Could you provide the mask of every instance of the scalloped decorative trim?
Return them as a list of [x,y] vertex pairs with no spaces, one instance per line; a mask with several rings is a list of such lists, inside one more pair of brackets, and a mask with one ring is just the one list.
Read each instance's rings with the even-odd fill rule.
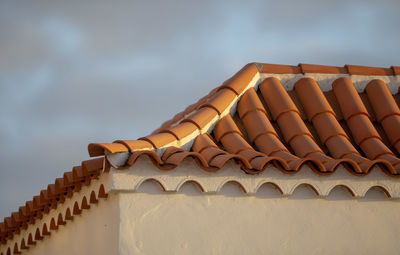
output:
[[231,182],[237,183],[247,195],[254,195],[263,184],[268,183],[272,184],[280,191],[283,196],[287,196],[292,195],[296,188],[302,185],[306,185],[312,188],[319,197],[326,197],[335,187],[340,186],[347,188],[355,198],[362,198],[372,187],[380,187],[386,194],[389,198],[400,198],[400,183],[397,179],[390,177],[382,172],[377,166],[367,176],[355,176],[351,174],[341,165],[333,174],[326,176],[316,175],[306,164],[301,170],[294,174],[287,174],[283,173],[273,166],[268,166],[266,170],[256,175],[250,175],[241,170],[237,164],[233,161],[228,162],[223,168],[216,172],[212,173],[200,170],[193,159],[187,158],[180,165],[171,171],[161,170],[156,167],[145,158],[140,158],[131,168],[124,170],[118,170],[111,167],[112,183],[112,191],[135,192],[144,181],[153,180],[160,184],[163,190],[167,192],[177,192],[187,182],[193,182],[197,184],[202,192],[208,194],[218,193],[225,184]]

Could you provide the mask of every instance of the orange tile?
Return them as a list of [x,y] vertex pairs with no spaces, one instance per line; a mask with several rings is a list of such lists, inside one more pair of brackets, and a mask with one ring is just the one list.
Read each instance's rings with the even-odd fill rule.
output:
[[366,86],[366,92],[371,103],[373,109],[377,117],[377,121],[380,122],[386,134],[389,139],[391,144],[396,148],[397,152],[400,152],[400,131],[399,133],[400,125],[400,112],[399,108],[390,92],[388,88],[384,82],[380,80],[373,80]]
[[203,155],[203,156],[207,162],[209,162],[217,156],[219,155],[228,154],[228,153],[216,147],[208,147],[201,151],[201,155]]
[[208,99],[205,103],[200,106],[200,108],[207,107],[213,108],[213,109],[217,111],[220,116],[224,110],[233,102],[236,97],[236,95],[232,90],[228,89],[222,89],[212,97]]
[[317,73],[336,74],[345,74],[347,73],[347,69],[344,67],[328,66],[322,65],[304,64],[300,63],[298,66],[300,67],[302,73]]
[[154,148],[160,148],[176,140],[175,136],[169,133],[158,133],[160,134],[155,134],[153,135],[140,138],[138,139],[145,141],[146,141],[153,145]]
[[262,103],[258,97],[256,92],[254,88],[249,88],[242,96],[238,102],[237,108],[237,112],[238,112],[240,118],[243,119],[248,112],[257,110],[263,112],[266,116],[267,114]]
[[268,106],[271,112],[273,119],[276,120],[280,114],[292,111],[296,113],[300,114],[297,108],[280,82],[277,78],[272,77],[264,80],[259,86],[259,88],[262,94],[264,99]]
[[396,75],[400,75],[400,66],[392,66],[391,69],[393,70],[393,74]]
[[180,140],[198,130],[198,127],[194,124],[190,122],[183,122],[171,128],[165,129],[160,131],[160,133],[169,133],[173,135],[174,135],[177,140]]
[[235,132],[241,136],[240,130],[238,128],[230,115],[228,115],[220,119],[220,120],[217,124],[214,129],[214,134],[217,141],[220,141],[222,137],[229,133]]
[[340,158],[345,155],[353,153],[358,155],[357,151],[351,143],[345,132],[338,122],[333,111],[324,95],[315,80],[309,78],[305,78],[298,81],[295,85],[295,89],[306,112],[308,118],[313,124],[322,143],[327,146],[331,154],[336,158]]
[[218,117],[218,112],[212,108],[206,107],[207,108],[202,108],[198,110],[188,117],[182,121],[182,123],[186,122],[190,122],[200,129],[204,128],[207,124],[209,124],[217,115]]
[[192,146],[192,150],[196,152],[200,152],[206,148],[210,147],[214,147],[217,148],[217,145],[216,145],[208,134],[202,134],[198,136],[197,137]]
[[382,155],[389,154],[394,155],[384,144],[381,138],[377,132],[368,116],[367,111],[355,89],[352,83],[347,79],[339,78],[333,84],[333,89],[347,123],[351,131],[356,144],[359,145],[367,157],[372,160],[379,159]]
[[88,150],[89,154],[91,157],[100,156],[104,155],[104,151],[111,153],[125,152],[129,149],[125,146],[119,143],[92,143],[88,145]]
[[240,95],[246,87],[248,84],[258,72],[258,69],[255,63],[250,63],[245,66],[238,72],[232,77],[226,81],[220,86],[218,90],[222,90],[222,89],[226,88],[230,89],[236,93],[236,95]]
[[216,139],[222,143],[224,147],[229,153],[236,154],[241,150],[246,149],[253,149],[244,139],[241,135],[239,130],[232,119],[228,114],[218,122],[216,126],[214,131]]
[[392,69],[390,68],[370,67],[366,66],[352,65],[348,65],[344,66],[347,68],[349,74],[352,75],[375,75],[379,76],[380,75],[384,76],[385,75],[389,76],[394,74]]
[[303,78],[296,82],[295,87],[295,91],[304,109],[308,119],[312,121],[312,120],[317,114],[324,113],[331,113],[334,117],[335,115],[333,110],[330,106],[323,94],[317,83],[314,79],[310,78]]
[[122,144],[128,148],[129,150],[130,151],[146,149],[152,149],[153,147],[153,146],[150,142],[142,140],[116,140],[118,141],[114,141],[114,143],[118,143]]
[[301,73],[301,71],[300,67],[296,66],[285,65],[271,64],[260,63],[259,65],[260,67],[260,72],[265,73],[284,74],[296,74]]

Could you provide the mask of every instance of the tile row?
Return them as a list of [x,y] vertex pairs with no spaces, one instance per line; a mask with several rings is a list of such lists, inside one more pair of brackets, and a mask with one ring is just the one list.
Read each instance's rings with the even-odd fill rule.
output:
[[40,195],[34,196],[32,200],[26,202],[24,206],[19,207],[18,211],[11,213],[11,216],[5,217],[3,222],[0,222],[0,244],[5,244],[7,240],[12,239],[15,234],[19,234],[22,229],[27,229],[28,225],[35,224],[36,220],[40,219],[45,215],[49,213],[51,209],[56,209],[59,204],[64,203],[66,199],[70,198],[75,192],[79,192],[83,186],[89,185],[93,179],[97,179],[103,170],[104,158],[97,158],[81,162],[81,166],[76,166],[72,168],[72,171],[65,172],[62,178],[57,178],[54,183],[48,185],[47,189],[41,190]]

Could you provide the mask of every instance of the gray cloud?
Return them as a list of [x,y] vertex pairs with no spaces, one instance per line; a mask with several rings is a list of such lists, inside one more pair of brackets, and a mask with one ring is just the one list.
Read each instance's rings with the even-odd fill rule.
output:
[[148,134],[162,123],[224,81],[245,64],[252,61],[291,64],[300,62],[335,65],[356,64],[379,66],[400,65],[399,38],[397,26],[400,22],[398,1],[195,1],[112,1],[10,1],[0,2],[0,145],[0,217],[8,216],[11,212],[73,166],[88,158],[87,143],[123,139],[134,139]]

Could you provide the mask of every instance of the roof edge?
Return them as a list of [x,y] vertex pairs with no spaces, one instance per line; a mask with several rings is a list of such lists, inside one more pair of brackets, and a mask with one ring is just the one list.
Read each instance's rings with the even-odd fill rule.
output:
[[[145,141],[150,145],[146,149],[150,151],[160,149],[166,145],[179,144],[181,139],[178,137],[187,136],[183,134],[188,132],[187,128],[182,126],[188,122],[193,123],[196,129],[201,133],[208,123],[203,123],[200,119],[211,120],[220,115],[224,111],[231,106],[232,101],[222,100],[222,94],[226,91],[230,91],[234,93],[233,100],[237,98],[244,91],[255,75],[259,74],[261,66],[256,63],[249,63],[233,75],[230,79],[226,80],[223,84],[212,91],[206,96],[201,99],[195,104],[188,107],[183,112],[178,114],[171,120],[166,122],[158,129],[150,135],[130,142],[137,143]],[[106,154],[110,154],[124,152],[130,152],[138,150],[143,150],[143,146],[128,146],[125,141],[118,140],[111,143],[92,143],[88,145],[88,152],[91,157],[102,156]],[[165,133],[165,130],[169,128],[171,132]],[[179,124],[172,125],[177,122]],[[222,111],[217,110],[222,108]],[[174,131],[171,130],[173,126]]]
[[359,65],[345,65],[342,67],[336,66],[309,64],[300,63],[296,66],[290,65],[286,65],[263,63],[254,63],[258,68],[260,73],[286,74],[299,74],[312,73],[335,74],[362,75],[381,76],[393,76],[400,75],[400,66],[392,66],[387,68],[381,67],[375,67]]

